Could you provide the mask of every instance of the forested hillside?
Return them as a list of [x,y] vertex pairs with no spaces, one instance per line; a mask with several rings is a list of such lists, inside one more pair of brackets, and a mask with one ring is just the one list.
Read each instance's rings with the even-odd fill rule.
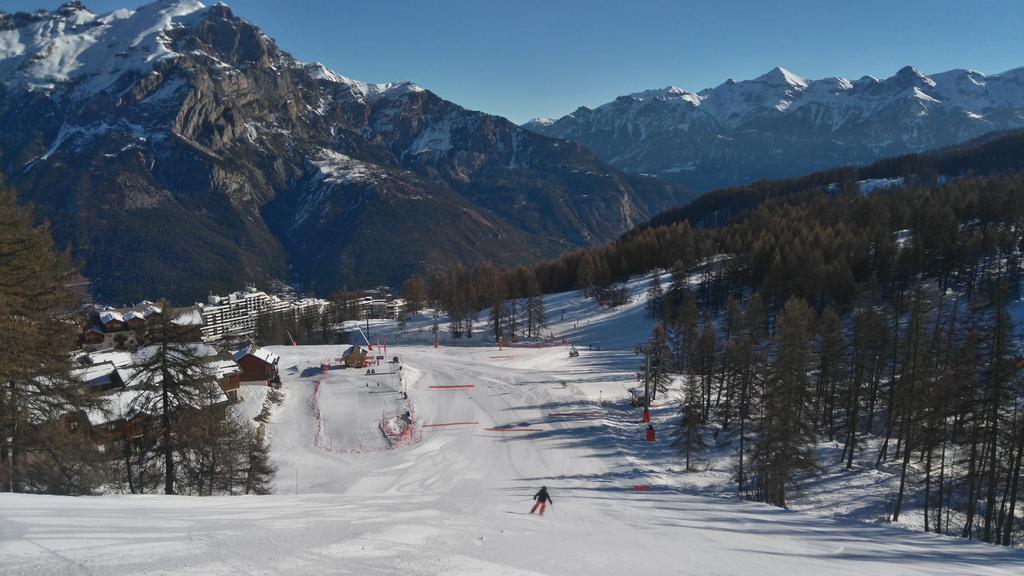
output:
[[723,191],[666,215],[602,248],[569,253],[531,268],[497,270],[485,265],[437,275],[430,282],[431,298],[442,307],[474,317],[476,309],[491,308],[490,332],[510,338],[527,336],[508,298],[534,301],[539,293],[579,289],[613,305],[618,281],[657,269],[671,271],[671,282],[663,287],[656,273],[649,290],[650,314],[661,320],[647,349],[656,390],[679,377],[684,383],[679,430],[680,452],[700,451],[700,431],[710,427],[723,432],[738,454],[737,493],[784,507],[796,480],[819,473],[813,446],[825,438],[842,445],[842,459],[849,468],[868,442],[878,450],[874,465],[898,468],[900,485],[892,497],[888,519],[898,521],[907,497],[924,502],[924,529],[1009,545],[1019,541],[1022,525],[1018,512],[1024,444],[1022,352],[1016,324],[1024,242],[1024,135],[1012,134],[958,149],[890,160],[862,169],[835,170],[798,179]]

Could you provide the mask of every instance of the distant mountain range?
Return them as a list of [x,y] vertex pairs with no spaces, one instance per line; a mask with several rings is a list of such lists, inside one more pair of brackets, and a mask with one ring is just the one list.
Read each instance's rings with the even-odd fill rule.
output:
[[0,166],[8,182],[52,224],[58,242],[69,245],[101,298],[110,301],[162,296],[185,300],[271,278],[291,277],[322,294],[339,288],[398,282],[414,272],[489,259],[500,265],[526,262],[578,246],[608,241],[663,209],[685,202],[693,195],[683,187],[620,172],[577,143],[543,137],[499,117],[464,109],[412,83],[365,84],[291,57],[255,25],[236,16],[223,3],[209,8],[194,0],[172,0],[98,16],[76,1],[51,12],[0,14]]
[[750,81],[727,81],[719,86],[695,93],[676,87],[641,92],[620,97],[595,109],[583,107],[559,119],[536,119],[523,126],[539,134],[576,141],[589,147],[602,159],[627,173],[646,174],[690,186],[702,191],[764,179],[800,175],[838,165],[868,163],[881,158],[961,143],[988,132],[1024,127],[1024,67],[994,75],[959,69],[929,76],[907,66],[883,81],[867,75],[855,81],[842,78],[806,80],[780,67]]

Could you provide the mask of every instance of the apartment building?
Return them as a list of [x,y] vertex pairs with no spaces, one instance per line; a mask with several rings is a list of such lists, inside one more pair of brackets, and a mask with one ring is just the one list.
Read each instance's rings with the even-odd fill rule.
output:
[[328,310],[329,301],[317,298],[287,299],[274,295],[270,295],[253,287],[247,287],[246,289],[223,296],[210,295],[205,303],[197,303],[196,308],[202,319],[202,336],[204,341],[213,341],[228,337],[249,335],[255,332],[259,314],[291,313],[303,316],[309,315],[319,316]]

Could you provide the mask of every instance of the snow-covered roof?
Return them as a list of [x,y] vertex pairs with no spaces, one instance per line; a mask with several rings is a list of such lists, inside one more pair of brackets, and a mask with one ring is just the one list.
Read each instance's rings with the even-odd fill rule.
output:
[[363,353],[363,350],[357,345],[351,345],[341,354],[343,359],[354,353]]
[[110,362],[102,362],[71,370],[72,377],[81,382],[86,386],[90,388],[104,387],[111,384],[113,375],[116,371],[116,367]]
[[117,374],[120,379],[122,383],[128,384],[134,381],[138,372],[138,370],[133,366],[129,366],[125,367],[119,368],[118,367]]
[[142,311],[143,316],[147,318],[154,314],[162,314],[162,310],[160,307],[149,305]]
[[215,374],[218,379],[222,379],[232,375],[241,373],[241,369],[235,361],[231,360],[216,360],[208,363],[208,368]]
[[[86,410],[86,416],[92,426],[130,419],[144,412],[147,407],[155,407],[160,398],[157,390],[140,388],[129,388],[101,397],[98,406]],[[218,386],[213,386],[208,390],[209,396],[204,395],[201,399],[188,404],[197,409],[210,403],[219,404],[229,401],[226,395]]]
[[136,319],[145,320],[145,315],[141,312],[129,311],[122,316],[125,322]]
[[116,367],[132,366],[133,362],[132,353],[121,350],[100,350],[102,351],[93,352],[86,355],[88,362],[94,364],[106,362],[110,362]]
[[180,326],[202,326],[203,322],[201,312],[197,309],[193,308],[178,315],[172,320],[173,323]]
[[100,320],[103,324],[107,324],[113,321],[121,322],[125,322],[123,315],[117,311],[111,310],[107,310],[100,313]]
[[[80,366],[71,370],[74,377],[86,385],[92,387],[102,387],[111,384],[115,375],[127,388],[138,387],[148,383],[143,380],[148,377],[141,372],[138,366],[147,361],[157,349],[154,345],[138,349],[134,353],[120,350],[106,350],[79,356],[76,359]],[[214,360],[207,363],[206,373],[221,378],[231,374],[233,370],[238,370],[237,364],[231,360]],[[204,343],[192,343],[187,346],[189,356],[204,358],[214,358],[219,354],[216,349]],[[159,376],[153,378],[149,384],[159,383]]]
[[150,399],[145,396],[153,393],[151,391],[136,389],[120,390],[115,393],[103,396],[98,406],[86,410],[86,416],[92,426],[129,419],[138,414],[142,406]]
[[253,356],[268,364],[275,364],[279,361],[279,357],[275,354],[266,349],[260,348],[254,345],[249,345],[233,353],[233,359],[237,362],[247,356]]
[[[212,358],[218,355],[218,351],[213,347],[203,343],[189,343],[184,348],[168,353],[183,357]],[[132,366],[136,366],[141,365],[153,357],[159,350],[157,345],[140,348],[132,354]],[[141,380],[137,382],[134,381],[127,384],[132,385],[142,384]]]

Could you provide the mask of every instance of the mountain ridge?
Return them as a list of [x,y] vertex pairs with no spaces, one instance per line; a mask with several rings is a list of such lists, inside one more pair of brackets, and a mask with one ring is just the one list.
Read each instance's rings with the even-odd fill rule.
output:
[[1024,127],[1024,67],[988,75],[972,70],[957,69],[927,76],[909,65],[883,81],[867,75],[853,81],[838,76],[809,81],[779,66],[751,80],[730,80],[695,93],[675,86],[626,94],[595,108],[582,107],[558,119],[526,122],[523,126],[540,134],[577,141],[593,149],[602,159],[629,173],[643,173],[706,190],[742,184],[766,178],[789,177],[839,165],[868,163],[881,158],[957,144],[991,131]]

